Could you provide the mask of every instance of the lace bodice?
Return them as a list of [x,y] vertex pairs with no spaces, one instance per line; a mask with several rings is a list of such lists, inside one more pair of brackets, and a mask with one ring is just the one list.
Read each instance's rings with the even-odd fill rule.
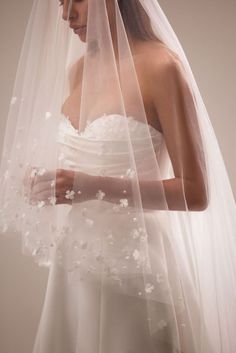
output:
[[[79,170],[90,174],[101,175],[119,175],[130,167],[130,147],[128,143],[125,118],[128,122],[129,131],[132,141],[132,147],[134,150],[136,162],[141,161],[135,166],[145,173],[153,164],[148,156],[154,154],[149,151],[153,147],[158,158],[159,149],[163,141],[163,134],[148,124],[148,130],[146,124],[138,121],[131,117],[127,118],[121,115],[116,114],[104,115],[98,118],[91,123],[87,125],[85,129],[81,132],[75,129],[67,118],[63,117],[59,125],[58,140],[60,147],[59,157],[60,167],[67,169]],[[153,143],[150,145],[150,135]]]

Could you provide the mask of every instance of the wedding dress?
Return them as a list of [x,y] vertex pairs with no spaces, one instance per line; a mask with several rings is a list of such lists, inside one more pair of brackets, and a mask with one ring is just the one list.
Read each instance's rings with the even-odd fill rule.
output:
[[[105,238],[111,257],[107,263],[109,269],[107,276],[115,276],[116,281],[123,280],[129,286],[135,288],[139,280],[138,276],[118,278],[116,269],[112,263],[112,257],[116,258],[125,251],[126,239],[129,234],[135,237],[133,225],[122,212],[113,214],[108,212],[111,208],[111,203],[103,201],[92,200],[89,207],[90,213],[86,214],[86,202],[82,202],[68,212],[69,222],[73,228],[73,222],[79,229],[73,229],[77,234],[77,240],[74,245],[74,250],[80,253],[81,263],[77,267],[80,278],[76,285],[67,283],[65,270],[58,265],[58,255],[66,253],[65,249],[59,253],[60,244],[55,251],[54,260],[50,269],[45,301],[33,353],[95,353],[99,345],[101,353],[162,353],[179,352],[177,337],[181,330],[189,330],[184,315],[184,299],[182,294],[179,276],[175,260],[176,255],[164,231],[165,227],[156,212],[149,211],[145,213],[146,224],[153,238],[149,240],[149,249],[150,257],[158,258],[159,272],[155,279],[155,284],[158,288],[159,296],[159,302],[153,300],[153,308],[159,323],[159,329],[150,337],[148,327],[149,317],[147,307],[144,299],[128,295],[114,290],[108,283],[104,283],[102,298],[100,291],[100,282],[96,280],[96,275],[90,275],[93,271],[92,266],[83,266],[83,257],[90,258],[93,251],[93,241],[96,246],[94,251],[98,251],[96,240],[104,233],[104,226],[108,229]],[[146,145],[144,125],[133,118],[119,115],[105,115],[93,121],[83,132],[79,133],[66,118],[62,117],[59,127],[58,140],[60,144],[60,152],[63,156],[63,167],[75,170],[82,170],[88,173],[114,176],[124,173],[129,165],[129,154],[124,148],[124,136],[125,130],[124,119],[127,119],[140,156],[140,163],[137,167],[144,173],[150,167],[148,158],[149,152]],[[161,132],[149,126],[158,160],[165,167],[164,139]],[[194,352],[191,340],[194,339],[190,335],[185,343],[187,353]],[[163,225],[163,234],[155,239],[155,228]],[[174,304],[174,312],[172,307],[168,308],[169,296]],[[153,287],[146,285],[146,292],[151,291]],[[73,262],[71,258],[71,273],[73,273]],[[98,332],[102,321],[102,332]],[[101,301],[103,309],[101,313]],[[87,160],[92,163],[87,164]],[[132,208],[130,212],[132,218]]]

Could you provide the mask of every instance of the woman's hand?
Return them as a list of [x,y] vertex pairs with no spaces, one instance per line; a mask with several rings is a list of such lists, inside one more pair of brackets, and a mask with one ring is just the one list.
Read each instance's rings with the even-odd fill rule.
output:
[[28,197],[31,204],[37,204],[42,206],[46,205],[65,204],[72,204],[72,202],[79,202],[91,199],[89,195],[91,191],[91,185],[96,177],[80,172],[75,172],[70,170],[58,169],[55,171],[48,171],[42,168],[30,168],[27,172],[24,179],[24,184],[26,188],[26,196]]

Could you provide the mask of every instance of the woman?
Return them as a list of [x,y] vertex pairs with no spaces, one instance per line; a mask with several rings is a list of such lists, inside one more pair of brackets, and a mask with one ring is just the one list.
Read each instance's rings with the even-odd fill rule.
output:
[[[149,124],[164,134],[166,143],[175,169],[175,175],[179,175],[181,167],[178,163],[175,133],[171,111],[172,107],[170,103],[165,101],[166,95],[171,93],[180,111],[184,111],[186,104],[193,111],[189,112],[194,120],[195,113],[193,99],[181,73],[180,63],[175,54],[156,38],[150,26],[149,19],[137,2],[124,2],[120,1],[119,4],[123,18],[126,28],[141,92],[147,120]],[[188,209],[195,210],[203,210],[207,204],[207,195],[202,174],[198,167],[197,157],[194,153],[194,146],[190,136],[183,130],[181,139],[187,142],[181,147],[189,152],[185,162],[186,177],[187,181],[185,185],[188,204]],[[70,118],[72,124],[77,130],[79,122],[78,115],[80,110],[79,99],[81,95],[81,88],[84,60],[83,56],[73,68],[76,73],[73,77],[70,94],[63,106],[62,113]],[[81,1],[73,4],[69,20],[69,24],[82,41],[86,41],[86,29],[88,6],[88,1]],[[179,179],[175,178],[164,183],[165,191],[169,209],[178,210],[185,209],[185,202],[183,196],[182,187]],[[60,171],[58,177],[62,176],[58,184],[58,191],[57,196],[58,202],[68,201],[65,197],[66,191],[73,186],[74,175],[69,172]],[[117,45],[114,1],[107,1],[107,7],[109,22],[114,50],[117,51]],[[158,199],[153,199],[154,195],[153,190],[156,186],[148,185],[144,190],[148,204],[153,203],[153,208],[158,207]],[[67,21],[68,15],[68,2],[60,2],[63,7],[63,19]],[[178,92],[180,86],[185,96],[185,101],[178,100]],[[105,185],[111,185],[112,180],[104,180],[101,184],[104,190]],[[129,23],[127,19],[129,13],[134,13],[134,19]],[[95,180],[90,182],[97,188]],[[89,189],[94,195],[94,191],[90,186]],[[160,88],[158,82],[163,82]],[[114,185],[113,192],[118,186]],[[89,197],[87,191],[85,197]],[[149,66],[145,65],[148,60]],[[89,176],[85,175],[86,181]],[[107,196],[110,192],[105,192]],[[175,87],[171,87],[174,83]]]
[[[11,156],[6,153],[9,140],[6,136],[5,153],[1,168],[4,178],[4,189],[0,190],[3,201],[3,226],[14,225],[22,230],[24,250],[30,253],[40,265],[51,267],[45,302],[33,351],[35,353],[95,353],[205,353],[234,352],[236,342],[231,328],[236,323],[234,285],[235,279],[234,241],[232,236],[235,228],[234,202],[220,152],[197,87],[179,43],[160,8],[155,0],[67,0],[61,3],[63,12],[56,14],[56,1],[48,2],[36,1],[31,16],[20,66],[8,131],[16,131]],[[18,119],[17,130],[12,129],[16,115]],[[17,104],[18,96],[26,100]],[[24,194],[20,185],[24,180]],[[219,175],[219,164],[223,170]],[[59,22],[59,14],[64,21]]]

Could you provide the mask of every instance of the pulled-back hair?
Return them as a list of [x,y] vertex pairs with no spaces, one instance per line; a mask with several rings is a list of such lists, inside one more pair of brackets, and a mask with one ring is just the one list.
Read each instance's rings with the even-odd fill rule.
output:
[[118,2],[121,13],[126,30],[134,37],[138,39],[145,40],[156,40],[160,41],[156,36],[153,31],[149,18],[146,13],[139,1],[140,0],[119,0]]

